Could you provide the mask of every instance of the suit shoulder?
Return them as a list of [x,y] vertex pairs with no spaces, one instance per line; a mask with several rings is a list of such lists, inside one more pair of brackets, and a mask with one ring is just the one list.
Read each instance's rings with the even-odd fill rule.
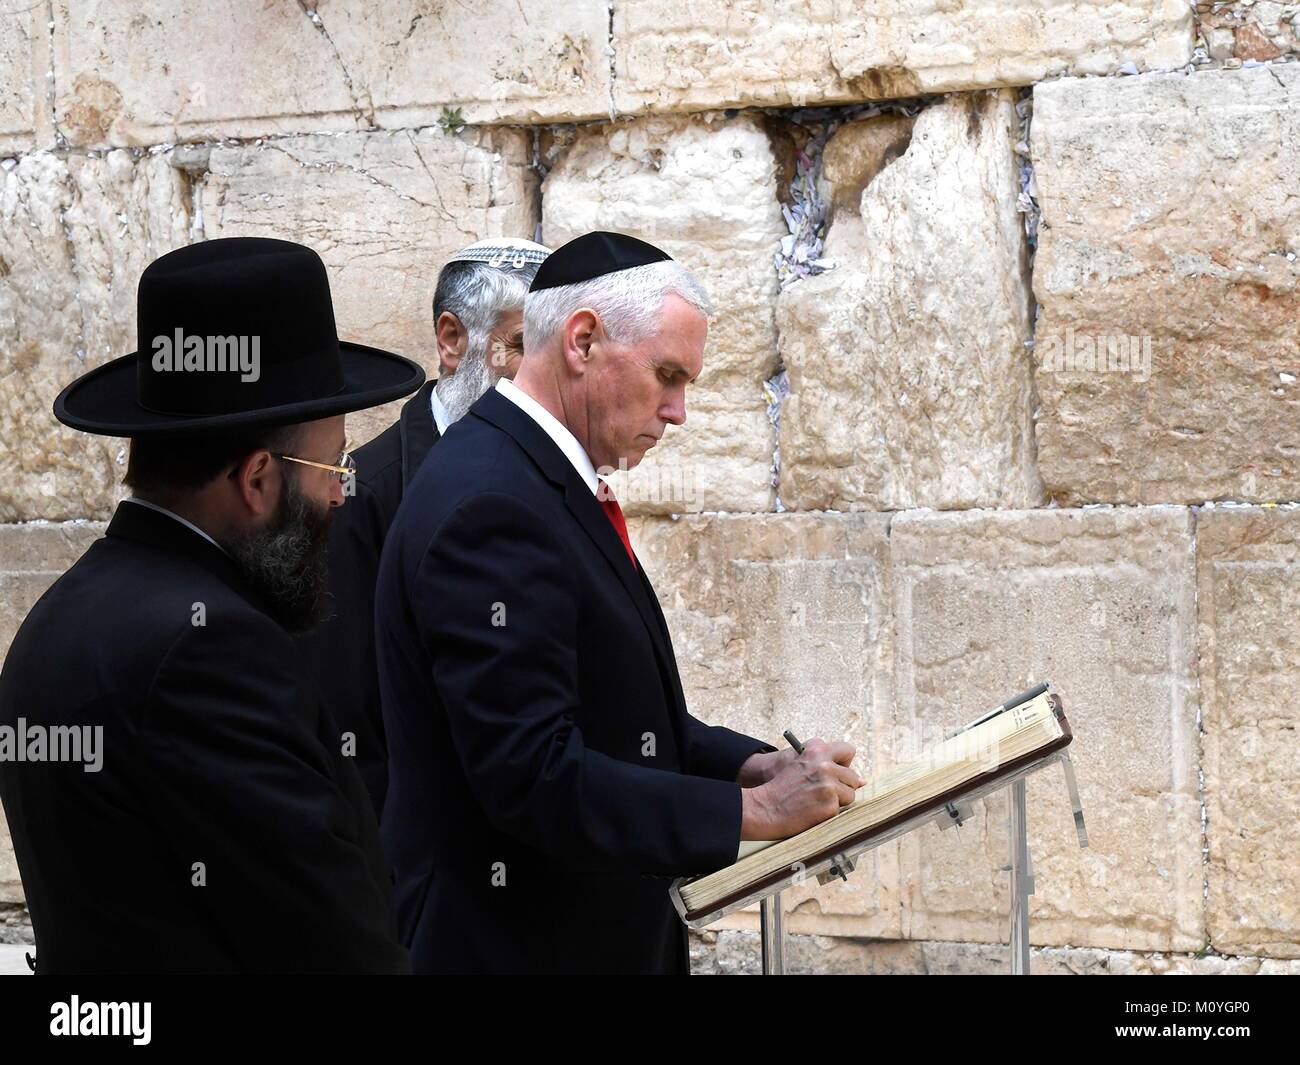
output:
[[395,421],[379,434],[354,452],[354,457],[357,467],[357,476],[359,481],[369,483],[381,477],[391,469],[396,468],[400,479],[401,451],[401,427],[399,421]]
[[426,493],[436,484],[448,507],[453,509],[463,498],[489,493],[511,496],[538,506],[545,499],[554,495],[550,485],[533,460],[508,433],[472,414],[459,421],[454,432],[449,432],[422,466],[417,478]]

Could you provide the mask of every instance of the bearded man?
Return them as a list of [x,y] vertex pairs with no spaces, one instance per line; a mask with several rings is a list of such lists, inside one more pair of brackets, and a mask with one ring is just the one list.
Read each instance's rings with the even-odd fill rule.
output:
[[355,453],[356,473],[353,498],[335,516],[329,535],[331,609],[327,620],[298,639],[311,672],[319,679],[323,700],[347,735],[377,815],[382,813],[388,783],[388,755],[381,710],[374,641],[374,593],[382,547],[404,493],[430,450],[499,378],[513,379],[523,352],[522,317],[527,288],[550,250],[537,243],[517,238],[496,238],[475,243],[453,254],[439,273],[432,303],[434,331],[440,374],[405,403],[397,421]]
[[16,635],[0,676],[0,723],[29,734],[92,727],[102,735],[100,771],[66,761],[0,761],[0,791],[34,928],[39,973],[214,972],[402,972],[410,962],[394,936],[389,876],[365,787],[289,636],[318,620],[325,604],[327,527],[352,467],[345,452],[343,414],[407,395],[421,384],[424,372],[411,360],[337,339],[325,265],[306,247],[276,239],[232,238],[191,245],[163,256],[145,270],[138,286],[138,350],[87,373],[60,393],[53,412],[79,431],[132,438],[126,482],[135,495],[119,504],[106,532],[38,601]]

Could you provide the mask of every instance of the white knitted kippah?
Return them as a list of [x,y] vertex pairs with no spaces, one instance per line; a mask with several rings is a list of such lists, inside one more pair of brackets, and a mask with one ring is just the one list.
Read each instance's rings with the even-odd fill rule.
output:
[[494,267],[521,269],[528,264],[541,264],[549,255],[551,250],[540,244],[521,238],[500,237],[480,241],[458,250],[446,262],[481,262]]

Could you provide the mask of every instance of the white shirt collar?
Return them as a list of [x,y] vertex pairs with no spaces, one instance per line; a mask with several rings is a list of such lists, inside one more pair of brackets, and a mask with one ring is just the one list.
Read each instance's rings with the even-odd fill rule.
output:
[[496,385],[497,391],[531,417],[547,434],[567,457],[594,495],[597,491],[599,483],[595,469],[588,455],[570,431],[539,403],[507,378],[500,378]]
[[170,517],[184,525],[211,543],[225,554],[224,549],[206,532],[185,518],[165,508],[146,500],[132,496],[123,501],[135,503]]
[[453,423],[449,412],[437,394],[437,388],[435,383],[435,387],[430,390],[430,401],[432,414],[440,437],[445,435],[448,427]]

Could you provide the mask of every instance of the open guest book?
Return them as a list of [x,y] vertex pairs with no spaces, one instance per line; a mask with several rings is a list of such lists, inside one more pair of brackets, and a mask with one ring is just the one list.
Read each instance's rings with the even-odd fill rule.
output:
[[672,889],[675,905],[688,924],[759,894],[767,888],[782,884],[794,873],[858,849],[901,825],[940,812],[971,791],[1062,750],[1073,740],[1059,697],[1046,691],[1045,683],[997,707],[977,721],[924,751],[917,759],[898,765],[858,790],[855,801],[825,821],[782,841],[743,841],[737,862],[709,874],[676,882]]

